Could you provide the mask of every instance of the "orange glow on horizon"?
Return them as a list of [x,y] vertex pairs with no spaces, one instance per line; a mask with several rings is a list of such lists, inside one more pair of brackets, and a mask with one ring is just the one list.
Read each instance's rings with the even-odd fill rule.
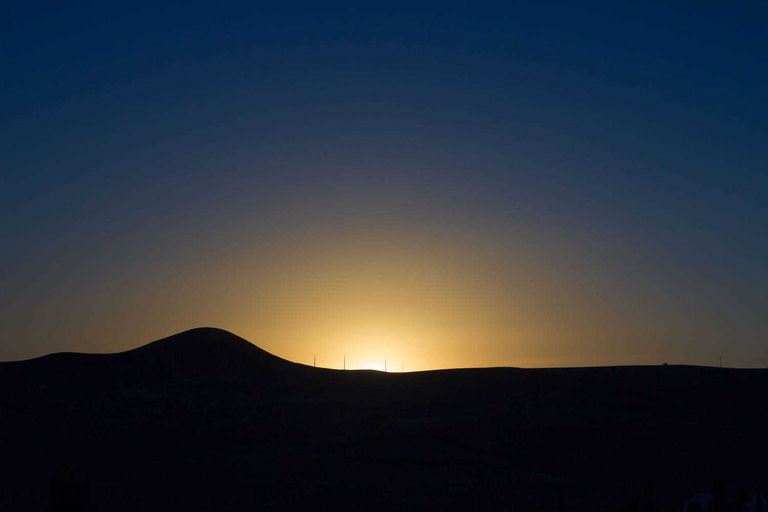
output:
[[591,307],[590,296],[579,293],[569,278],[547,264],[547,257],[515,251],[515,246],[500,248],[476,233],[454,234],[449,238],[423,233],[353,233],[295,236],[283,244],[201,269],[194,281],[181,280],[153,293],[158,297],[153,310],[169,310],[162,302],[169,296],[192,297],[179,305],[181,316],[192,321],[166,329],[162,336],[203,324],[230,330],[276,356],[311,366],[315,354],[317,367],[342,369],[347,354],[346,368],[383,370],[386,358],[388,371],[418,371],[448,368],[503,366],[562,366],[622,363],[621,356],[595,358],[588,348],[621,334],[605,312]]
[[[382,232],[320,232],[310,229],[271,245],[238,251],[236,256],[222,254],[219,260],[193,261],[161,275],[127,282],[118,295],[95,302],[89,299],[60,301],[42,317],[75,333],[87,327],[89,346],[74,338],[64,350],[112,352],[130,349],[191,328],[205,326],[227,329],[280,358],[312,366],[315,354],[317,367],[343,369],[343,354],[347,355],[346,369],[371,369],[390,372],[493,366],[557,366],[658,363],[646,339],[664,340],[631,311],[622,311],[593,289],[603,284],[584,270],[575,273],[571,267],[559,268],[548,255],[521,249],[519,243],[489,237],[480,232],[453,230],[450,236],[416,231]],[[145,319],[129,332],[117,328],[116,316]],[[647,352],[628,353],[615,340],[648,348]],[[88,322],[85,327],[74,323],[77,318]],[[581,281],[588,282],[589,289],[580,288]],[[76,308],[88,306],[87,315]]]

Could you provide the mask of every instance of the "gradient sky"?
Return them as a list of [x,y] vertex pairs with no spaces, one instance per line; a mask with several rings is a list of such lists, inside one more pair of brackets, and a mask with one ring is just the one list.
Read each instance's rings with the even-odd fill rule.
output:
[[225,328],[286,359],[329,367],[363,367],[414,370],[471,366],[563,366],[680,363],[747,367],[768,367],[768,8],[761,2],[523,2],[492,8],[475,3],[386,4],[376,7],[284,2],[264,9],[260,3],[196,2],[164,7],[141,3],[9,2],[0,7],[0,360],[24,359],[59,351],[110,352],[125,350],[197,326]]

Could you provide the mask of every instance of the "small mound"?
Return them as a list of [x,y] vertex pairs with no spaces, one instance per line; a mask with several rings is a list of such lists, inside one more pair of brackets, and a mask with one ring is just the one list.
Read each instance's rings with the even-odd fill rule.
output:
[[297,365],[269,353],[242,338],[222,329],[205,327],[193,329],[156,341],[135,349],[115,355],[123,368],[140,369],[156,378],[171,377],[187,377],[191,378],[220,377],[233,378],[283,374]]
[[198,354],[203,353],[228,353],[254,350],[274,358],[279,359],[242,338],[222,329],[207,327],[201,327],[182,332],[150,343],[141,347],[121,353],[122,354],[148,354],[161,355],[165,353],[194,352]]

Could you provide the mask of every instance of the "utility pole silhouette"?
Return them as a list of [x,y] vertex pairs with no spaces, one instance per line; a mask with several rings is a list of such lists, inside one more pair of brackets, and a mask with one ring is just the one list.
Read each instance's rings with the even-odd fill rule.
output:
[[720,368],[722,368],[722,356],[720,356],[719,359],[720,364]]
[[343,368],[345,371],[346,367],[346,354],[344,354],[344,359]]
[[385,366],[384,371],[387,372],[387,360],[385,357]]
[[313,367],[316,367],[316,354],[314,354],[313,357]]

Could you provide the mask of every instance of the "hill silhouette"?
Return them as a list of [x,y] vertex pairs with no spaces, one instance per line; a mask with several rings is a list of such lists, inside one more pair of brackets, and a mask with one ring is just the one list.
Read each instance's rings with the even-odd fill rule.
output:
[[756,482],[767,480],[763,428],[768,416],[763,407],[768,386],[767,371],[674,366],[539,369],[495,368],[447,370],[401,374],[320,369],[285,361],[226,331],[201,327],[114,355],[61,353],[26,361],[0,363],[0,509],[5,510],[403,510],[542,510],[677,510],[696,492],[715,492],[722,503],[738,507],[740,496],[751,496]]
[[276,383],[291,375],[295,376],[299,365],[274,356],[245,340],[224,330],[212,328],[197,328],[171,336],[125,352],[110,354],[58,353],[27,361],[0,363],[0,385],[6,382],[12,387],[17,380],[28,381],[31,375],[35,375],[35,382],[27,386],[30,390],[39,389],[55,394],[80,392],[89,395],[96,384],[102,390],[142,385],[209,386],[219,384],[232,386]]
[[139,348],[116,355],[121,365],[137,371],[142,371],[159,379],[178,378],[218,379],[248,381],[260,381],[279,378],[295,374],[300,365],[284,360],[265,351],[242,338],[221,329],[209,328],[197,328],[159,340]]

